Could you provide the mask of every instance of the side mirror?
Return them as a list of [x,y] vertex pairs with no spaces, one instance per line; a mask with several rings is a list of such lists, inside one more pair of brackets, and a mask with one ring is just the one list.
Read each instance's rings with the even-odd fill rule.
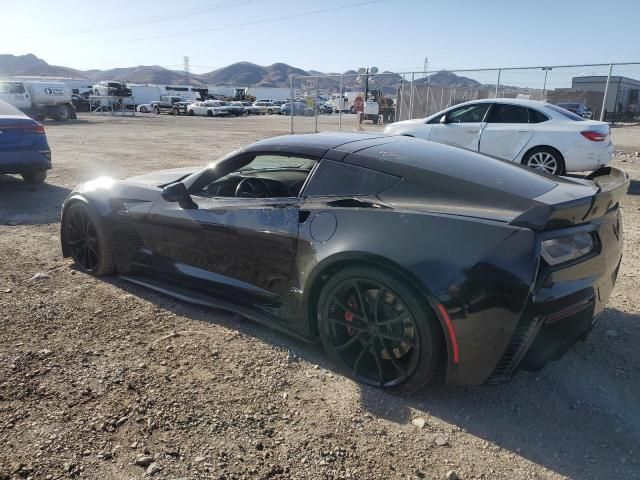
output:
[[447,124],[448,123],[447,119],[447,115],[445,114],[444,116],[443,114],[439,121],[439,123],[443,124]]
[[185,185],[181,182],[178,182],[165,186],[162,191],[162,198],[168,202],[177,202],[181,208],[188,209],[196,209],[197,205],[192,199]]

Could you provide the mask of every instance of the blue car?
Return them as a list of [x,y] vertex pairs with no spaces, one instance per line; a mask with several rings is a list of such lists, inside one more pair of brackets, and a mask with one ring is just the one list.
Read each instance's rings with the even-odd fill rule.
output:
[[33,184],[40,184],[45,181],[47,170],[52,169],[51,158],[51,152],[43,126],[6,102],[0,100],[0,174],[20,174],[26,183]]

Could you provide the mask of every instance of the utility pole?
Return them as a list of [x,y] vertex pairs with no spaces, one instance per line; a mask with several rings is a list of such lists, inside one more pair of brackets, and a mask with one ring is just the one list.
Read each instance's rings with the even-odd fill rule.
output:
[[190,85],[190,64],[189,66],[190,57],[188,56],[183,56],[184,65],[183,69],[185,73],[185,81],[186,85]]

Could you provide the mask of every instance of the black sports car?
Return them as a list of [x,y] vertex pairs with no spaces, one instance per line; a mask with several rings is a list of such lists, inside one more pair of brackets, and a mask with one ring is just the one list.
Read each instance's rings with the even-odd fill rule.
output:
[[622,229],[619,202],[630,186],[626,173],[607,166],[582,179],[547,176],[521,166],[460,149],[405,137],[335,133],[277,137],[255,143],[200,168],[163,171],[119,181],[103,178],[80,185],[67,197],[62,211],[61,239],[64,256],[72,257],[79,268],[96,276],[115,272],[127,280],[196,304],[223,307],[306,339],[319,339],[332,360],[359,381],[404,393],[420,388],[440,372],[448,385],[464,385],[507,380],[519,366],[536,370],[549,360],[559,358],[574,342],[585,337],[605,306],[616,279],[622,253]]

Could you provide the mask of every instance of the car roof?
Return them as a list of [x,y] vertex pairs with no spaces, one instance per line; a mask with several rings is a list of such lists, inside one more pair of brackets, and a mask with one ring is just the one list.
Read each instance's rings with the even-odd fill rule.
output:
[[526,99],[508,98],[489,98],[487,99],[480,99],[462,103],[455,106],[477,103],[498,103],[520,105],[530,107],[538,108],[542,108],[550,103],[543,101]]
[[502,160],[475,152],[446,145],[403,136],[393,136],[371,133],[353,133],[332,132],[328,133],[286,135],[259,141],[246,147],[243,151],[250,152],[261,151],[305,155],[317,155],[329,160],[338,161],[371,169],[403,178],[410,178],[427,184],[433,181],[433,175],[452,177],[462,181],[480,184],[510,192],[515,194],[519,192],[548,191],[556,185],[553,181],[540,175],[532,170],[511,162]]

